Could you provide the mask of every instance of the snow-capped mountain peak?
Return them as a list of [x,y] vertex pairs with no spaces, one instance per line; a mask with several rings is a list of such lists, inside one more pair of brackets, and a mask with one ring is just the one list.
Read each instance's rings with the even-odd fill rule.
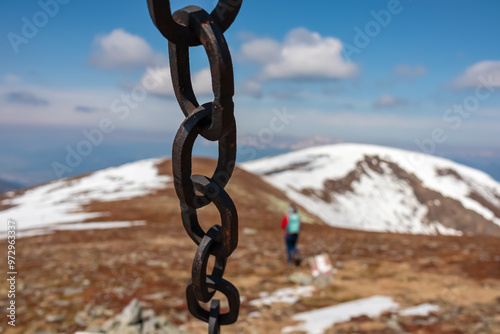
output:
[[459,164],[446,159],[403,150],[372,145],[350,144],[337,144],[306,149],[282,155],[246,163],[242,166],[249,171],[263,175],[268,182],[286,192],[287,196],[309,209],[329,224],[334,226],[372,231],[410,233],[460,235],[464,233],[500,235],[500,184],[483,172]]

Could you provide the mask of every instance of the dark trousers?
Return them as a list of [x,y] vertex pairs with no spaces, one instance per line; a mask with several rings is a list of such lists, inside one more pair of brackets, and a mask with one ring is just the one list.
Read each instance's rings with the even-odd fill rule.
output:
[[287,251],[288,263],[293,263],[296,258],[298,258],[298,251],[296,247],[297,240],[298,238],[298,234],[287,234],[285,237],[286,247],[287,245]]

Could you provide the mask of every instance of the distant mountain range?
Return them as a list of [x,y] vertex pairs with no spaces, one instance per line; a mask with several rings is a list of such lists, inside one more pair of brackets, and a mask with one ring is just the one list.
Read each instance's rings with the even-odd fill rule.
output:
[[0,194],[3,193],[7,192],[11,190],[19,189],[23,187],[24,186],[18,183],[0,179]]
[[[377,146],[353,144],[338,144],[307,149],[241,164],[228,185],[228,190],[236,205],[242,208],[242,216],[271,215],[277,222],[290,201],[297,203],[307,222],[330,225],[344,228],[383,232],[456,235],[475,234],[500,236],[500,184],[484,173],[448,160],[407,151]],[[58,229],[95,228],[100,224],[105,228],[130,226],[152,222],[161,222],[179,215],[178,201],[173,188],[170,158],[143,160],[74,177],[59,180],[24,189],[10,191],[0,195],[0,220],[17,219],[21,228],[33,234],[46,234]],[[196,157],[195,172],[209,176],[213,171],[214,160]],[[212,207],[209,215],[216,221],[218,214]],[[259,219],[249,218],[257,224]]]

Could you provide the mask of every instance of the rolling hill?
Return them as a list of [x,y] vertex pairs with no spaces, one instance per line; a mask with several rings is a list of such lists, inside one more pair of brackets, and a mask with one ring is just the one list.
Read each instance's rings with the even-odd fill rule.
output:
[[[382,300],[406,310],[428,304],[436,311],[427,315],[406,315],[401,312],[344,317],[339,323],[326,325],[325,333],[462,333],[491,332],[500,326],[500,252],[498,240],[470,222],[462,227],[437,219],[441,227],[426,227],[429,207],[419,202],[419,196],[448,205],[450,210],[487,220],[485,205],[477,211],[465,207],[482,202],[463,195],[473,189],[494,206],[497,186],[486,175],[440,159],[424,173],[424,169],[411,172],[397,157],[405,157],[401,151],[376,147],[342,145],[312,149],[250,163],[237,168],[226,189],[233,199],[238,210],[239,224],[239,246],[229,259],[224,277],[239,289],[242,303],[238,323],[223,329],[224,333],[280,333],[306,314],[327,309],[340,310],[350,305],[373,300]],[[0,195],[0,220],[15,219],[21,233],[16,243],[16,316],[20,319],[16,327],[5,328],[7,333],[55,333],[96,332],[135,299],[167,321],[191,333],[206,333],[207,327],[188,314],[185,294],[196,246],[186,234],[180,220],[178,201],[173,188],[170,159],[149,159],[15,191]],[[313,282],[306,260],[301,268],[287,267],[280,221],[291,200],[299,204],[299,211],[307,223],[303,226],[298,246],[304,259],[320,254],[327,254],[338,271],[333,280]],[[365,226],[346,226],[355,229],[345,229],[327,225],[332,222],[326,214],[338,214],[338,203],[347,203],[350,198],[354,203],[345,205],[346,222],[354,221],[356,205]],[[203,229],[220,222],[218,211],[209,205],[199,212]],[[210,176],[216,161],[204,158],[194,158],[194,172]],[[8,285],[0,286],[0,308],[9,307]],[[381,221],[399,218],[410,228],[396,230]],[[423,220],[405,217],[405,203]],[[373,231],[372,222],[381,230],[416,233],[406,234],[364,231],[360,228]],[[434,178],[452,188],[447,190],[431,183]],[[371,210],[376,220],[370,220],[366,210]],[[462,236],[430,235],[443,232]],[[2,239],[0,247],[7,250],[7,241]],[[495,221],[490,219],[490,228],[494,231]],[[250,169],[265,175],[251,174]]]
[[354,144],[339,144],[312,148],[246,163],[242,167],[248,171],[262,175],[266,181],[285,192],[287,196],[306,207],[329,225],[345,228],[384,232],[457,235],[469,234],[500,235],[500,184],[483,172],[458,164],[449,160],[408,151],[378,146]]

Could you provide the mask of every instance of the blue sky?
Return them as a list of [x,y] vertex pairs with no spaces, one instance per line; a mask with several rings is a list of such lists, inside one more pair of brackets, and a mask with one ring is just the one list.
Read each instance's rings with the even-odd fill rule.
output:
[[[312,145],[339,142],[372,143],[404,148],[448,157],[476,166],[500,178],[500,145],[498,138],[500,127],[500,45],[494,37],[500,26],[498,1],[425,0],[353,1],[276,1],[244,0],[240,15],[225,35],[232,53],[236,85],[235,110],[241,147],[239,161]],[[150,19],[146,1],[47,0],[23,1],[6,0],[1,3],[0,74],[0,178],[30,184],[80,173],[143,158],[170,154],[170,144],[183,116],[172,94],[168,67],[167,44]],[[211,100],[208,62],[202,47],[192,50],[192,70],[195,89],[202,104]],[[171,2],[174,10],[193,3],[211,11],[216,1],[175,1]],[[213,156],[216,150],[213,144],[201,141],[196,147],[197,154]],[[154,77],[159,83],[139,97],[137,90]],[[282,123],[274,127],[277,117]]]

